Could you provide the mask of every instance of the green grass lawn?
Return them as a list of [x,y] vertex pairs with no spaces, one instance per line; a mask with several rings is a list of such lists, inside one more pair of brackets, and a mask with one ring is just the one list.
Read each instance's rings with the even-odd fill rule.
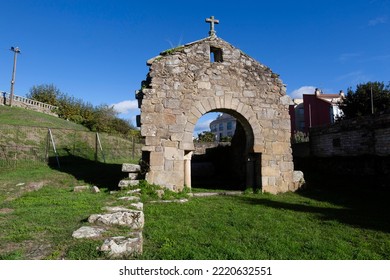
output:
[[[390,244],[389,193],[383,190],[368,191],[357,188],[353,193],[349,190],[330,190],[313,187],[304,191],[279,195],[261,194],[247,194],[240,196],[220,196],[197,198],[191,198],[189,202],[182,204],[161,204],[145,203],[144,254],[138,259],[222,259],[345,259],[349,260],[362,259],[390,259]],[[102,241],[87,241],[73,240],[71,233],[85,223],[90,214],[100,213],[100,208],[112,202],[116,198],[108,192],[120,178],[120,165],[105,165],[101,163],[84,162],[78,166],[68,166],[61,171],[44,165],[29,171],[24,167],[6,171],[0,171],[0,259],[101,259],[105,257],[96,250]],[[99,186],[103,191],[97,194],[89,193],[75,193],[71,191],[73,186],[86,183]],[[45,181],[45,186],[36,191],[21,190],[27,183]]]

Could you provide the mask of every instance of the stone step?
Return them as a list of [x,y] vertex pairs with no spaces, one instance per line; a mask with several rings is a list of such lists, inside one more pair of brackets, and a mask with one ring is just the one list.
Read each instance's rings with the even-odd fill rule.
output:
[[87,226],[83,226],[77,230],[73,232],[72,237],[79,239],[82,238],[96,238],[101,236],[103,232],[107,231],[105,229],[100,227]]
[[118,187],[123,188],[125,188],[131,186],[135,186],[139,184],[139,180],[125,179],[124,179],[119,182]]
[[142,233],[134,233],[134,237],[127,237],[121,236],[113,237],[106,239],[100,249],[102,251],[107,253],[109,257],[116,258],[122,258],[128,256],[134,256],[141,255],[143,251],[143,242]]
[[132,211],[127,211],[111,213],[107,214],[94,214],[89,217],[88,220],[89,223],[108,225],[108,226],[113,225],[125,226],[134,229],[138,230],[144,228],[144,212],[136,210],[130,210]]
[[122,172],[136,173],[141,171],[141,166],[137,164],[123,163],[122,166]]

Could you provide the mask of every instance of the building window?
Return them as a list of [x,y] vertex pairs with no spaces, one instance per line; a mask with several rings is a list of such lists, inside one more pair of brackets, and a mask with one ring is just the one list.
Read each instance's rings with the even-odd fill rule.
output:
[[210,47],[210,61],[211,63],[218,62],[223,62],[223,60],[222,49],[214,47]]
[[232,122],[230,121],[228,122],[227,123],[227,130],[232,130]]
[[220,123],[219,126],[219,131],[223,131],[223,123]]

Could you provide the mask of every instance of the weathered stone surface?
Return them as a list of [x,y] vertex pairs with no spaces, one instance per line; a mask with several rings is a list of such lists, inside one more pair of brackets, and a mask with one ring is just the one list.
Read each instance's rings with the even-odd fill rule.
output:
[[139,201],[140,199],[140,197],[134,196],[126,196],[118,198],[119,200],[132,201]]
[[100,191],[100,189],[96,186],[94,186],[91,188],[91,192],[95,193],[99,193]]
[[188,202],[188,199],[182,198],[182,199],[166,200],[162,200],[150,201],[150,203],[184,203]]
[[84,185],[86,186],[75,186],[73,190],[75,192],[80,192],[85,191],[90,189],[90,186]]
[[141,255],[143,251],[143,244],[142,233],[140,233],[135,237],[126,237],[122,236],[114,237],[106,239],[100,249],[102,251],[107,253],[109,257],[116,258]]
[[123,188],[125,188],[131,186],[135,186],[139,184],[139,180],[128,180],[124,179],[119,182],[118,187]]
[[106,206],[101,209],[110,213],[121,212],[131,212],[132,210],[121,206],[117,206],[109,207],[111,206]]
[[304,174],[302,171],[294,171],[293,174],[293,184],[294,190],[296,190],[304,186],[305,183]]
[[165,192],[165,191],[161,189],[162,190],[156,190],[157,196],[160,198],[162,198]]
[[141,193],[141,189],[137,188],[139,189],[130,190],[125,193],[127,194],[140,194]]
[[141,202],[137,202],[139,203],[131,203],[130,205],[136,209],[142,211],[143,211],[143,203]]
[[103,232],[107,231],[103,228],[100,227],[84,226],[73,232],[72,237],[79,239],[82,238],[96,238],[101,236]]
[[122,164],[122,172],[140,172],[141,168],[140,165],[136,164],[133,164],[126,163]]
[[[148,61],[149,69],[147,86],[142,89],[143,97],[140,101],[141,115],[141,134],[145,139],[145,145],[142,149],[149,169],[144,178],[150,183],[157,184],[172,190],[179,191],[186,185],[190,188],[191,168],[183,168],[189,165],[190,158],[184,156],[194,150],[192,135],[198,119],[207,112],[224,112],[235,116],[243,127],[246,136],[243,158],[248,158],[252,152],[261,154],[261,161],[256,172],[265,178],[255,182],[262,182],[262,190],[273,193],[291,191],[293,166],[291,157],[290,128],[288,107],[291,101],[290,97],[286,95],[285,85],[271,69],[261,64],[220,38],[213,36],[187,44],[173,52],[162,53],[160,57]],[[246,168],[247,161],[242,160],[241,164],[248,174],[244,174],[242,178],[250,178],[253,168]],[[215,61],[210,60],[211,56],[218,53],[219,58]]]
[[118,212],[107,214],[93,214],[88,218],[88,222],[92,223],[108,225],[117,225],[124,226],[128,227],[132,229],[142,229],[144,226],[144,214],[142,211],[133,210],[129,211]]
[[139,173],[129,173],[129,177],[128,175],[129,180],[135,180],[139,179],[139,175],[140,177]]

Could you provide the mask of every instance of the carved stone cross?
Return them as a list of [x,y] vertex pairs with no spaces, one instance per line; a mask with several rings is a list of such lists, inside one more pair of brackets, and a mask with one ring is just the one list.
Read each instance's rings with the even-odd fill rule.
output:
[[209,36],[213,37],[216,36],[216,32],[214,28],[214,25],[219,23],[219,20],[215,19],[214,20],[214,16],[209,17],[211,18],[207,18],[206,17],[205,22],[210,23],[210,27]]

